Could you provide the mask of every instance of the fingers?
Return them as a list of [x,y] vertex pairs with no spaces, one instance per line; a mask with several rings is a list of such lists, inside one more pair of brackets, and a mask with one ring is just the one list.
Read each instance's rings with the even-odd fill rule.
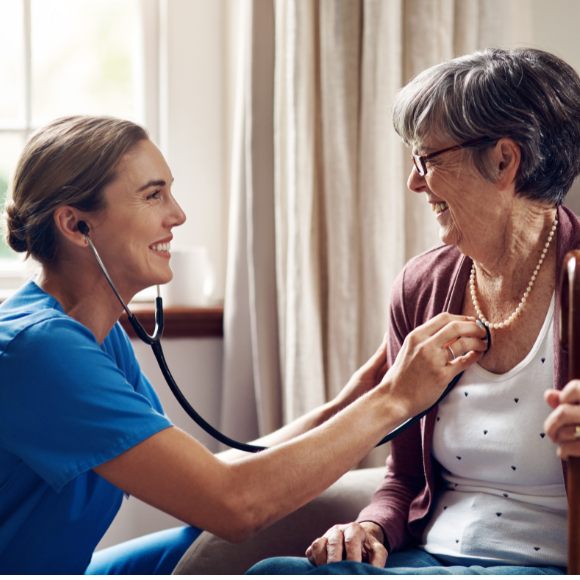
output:
[[326,549],[327,539],[324,535],[323,537],[316,539],[306,551],[306,556],[310,562],[316,566],[321,566],[326,564]]
[[340,526],[334,526],[327,534],[326,555],[326,563],[339,562],[343,560],[344,546],[344,538],[343,531]]
[[567,425],[559,429],[557,436],[557,442],[561,445],[567,443],[580,443],[580,425]]
[[569,436],[571,431],[575,431],[576,426],[580,426],[580,385],[580,381],[575,380],[570,382],[560,393],[552,391],[547,391],[545,395],[547,400],[552,406],[557,400],[559,404],[556,405],[544,423],[544,428],[546,433],[554,443],[565,443],[569,441]]
[[555,409],[560,403],[560,392],[553,389],[544,391],[544,397],[547,403],[551,408]]
[[320,566],[329,563],[341,561],[345,559],[362,563],[364,557],[382,564],[386,563],[386,549],[371,534],[367,534],[360,524],[354,522],[346,525],[336,525],[329,529],[323,537],[316,539],[306,551],[306,556],[313,565]]
[[568,383],[560,393],[560,403],[575,404],[580,404],[580,380],[573,380]]
[[560,458],[566,460],[570,457],[580,457],[580,381],[574,380],[569,382],[562,391],[548,390],[544,394],[547,403],[554,409],[544,423],[545,432],[553,442],[559,445],[557,453]]
[[569,443],[563,443],[558,447],[557,454],[561,459],[566,460],[572,457],[580,457],[580,440],[576,440],[575,442]]
[[486,347],[486,343],[480,339],[475,337],[464,336],[455,341],[451,344],[447,346],[447,350],[451,349],[456,357],[459,357],[471,351],[484,351]]
[[446,325],[433,335],[433,338],[438,342],[436,343],[445,345],[450,344],[460,337],[476,337],[483,346],[483,351],[487,346],[483,339],[487,339],[487,334],[484,328],[480,326],[473,321],[467,321],[453,320]]
[[455,360],[447,362],[447,366],[450,367],[454,375],[454,376],[466,370],[474,364],[483,357],[484,351],[473,350],[459,357],[458,356]]
[[362,562],[363,550],[363,544],[366,535],[364,529],[359,525],[348,525],[344,531],[344,541],[346,552],[346,559],[351,561]]
[[388,554],[386,548],[377,540],[373,537],[367,533],[365,547],[369,564],[376,567],[383,568],[385,567],[386,562]]
[[476,324],[474,317],[455,315],[446,312],[438,315],[416,328],[414,332],[418,332],[422,338],[433,336],[453,324],[461,324],[462,331],[455,334],[451,333],[447,341],[449,341],[463,334],[481,337],[486,337],[486,331]]

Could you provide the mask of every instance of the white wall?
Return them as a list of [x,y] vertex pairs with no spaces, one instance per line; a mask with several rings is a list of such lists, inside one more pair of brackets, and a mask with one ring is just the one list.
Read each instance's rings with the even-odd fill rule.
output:
[[235,26],[238,3],[234,0],[163,0],[161,4],[160,67],[160,146],[175,177],[174,194],[187,215],[186,225],[175,230],[175,244],[206,245],[216,276],[214,299],[223,301],[226,263],[227,233],[227,205],[230,177],[231,142],[235,86],[235,78],[231,60],[235,57],[236,41]]
[[[578,23],[580,23],[580,0],[532,0],[533,14],[533,42],[534,46],[553,53],[560,57],[573,67],[580,75],[580,35],[578,29]],[[580,179],[577,179],[566,199],[565,205],[580,216]]]

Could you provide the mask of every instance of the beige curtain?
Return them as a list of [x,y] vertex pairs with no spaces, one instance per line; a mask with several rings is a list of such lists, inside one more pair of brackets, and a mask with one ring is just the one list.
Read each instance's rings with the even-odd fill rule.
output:
[[[409,155],[392,128],[390,107],[395,94],[411,77],[440,61],[484,47],[528,43],[531,27],[528,0],[275,0],[275,63],[273,129],[273,189],[275,224],[274,232],[277,323],[280,382],[267,385],[262,381],[256,392],[280,386],[282,419],[286,423],[335,396],[353,373],[375,350],[388,326],[388,294],[394,279],[409,258],[438,243],[437,228],[429,206],[422,197],[408,192],[405,184],[410,168]],[[244,218],[247,231],[264,225],[248,219],[247,211]],[[227,297],[236,303],[247,300],[240,294]],[[233,340],[226,323],[226,345]],[[369,463],[381,462],[385,449]],[[270,319],[268,338],[275,323]],[[267,272],[271,273],[272,261],[269,257]],[[253,336],[252,347],[261,350]],[[245,126],[251,119],[246,108]],[[246,149],[247,156],[258,150]]]
[[246,441],[280,428],[282,422],[275,264],[273,122],[274,92],[274,9],[272,0],[244,0],[241,9],[241,26],[238,68],[228,247],[228,261],[224,315],[224,364],[221,423],[223,431],[230,436]]

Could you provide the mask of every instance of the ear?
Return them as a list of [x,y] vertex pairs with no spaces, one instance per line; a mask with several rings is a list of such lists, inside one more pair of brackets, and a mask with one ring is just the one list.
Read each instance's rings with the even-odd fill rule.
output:
[[497,185],[502,189],[508,189],[515,179],[521,162],[521,150],[518,144],[510,138],[503,138],[498,141],[494,150],[493,156],[495,165],[498,170],[498,176]]
[[55,210],[53,218],[56,226],[62,236],[75,245],[81,247],[89,246],[85,236],[78,230],[78,223],[80,220],[87,221],[84,213],[70,206],[61,206]]

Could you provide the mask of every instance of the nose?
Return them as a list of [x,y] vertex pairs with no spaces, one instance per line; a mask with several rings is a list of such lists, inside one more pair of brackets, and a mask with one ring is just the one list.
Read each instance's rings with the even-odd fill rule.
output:
[[417,193],[421,193],[425,191],[427,187],[425,176],[420,176],[415,166],[413,164],[407,183],[408,188],[412,191]]
[[170,223],[170,227],[177,227],[181,225],[185,222],[187,218],[185,213],[171,193],[169,202],[170,201],[168,209],[168,216]]

